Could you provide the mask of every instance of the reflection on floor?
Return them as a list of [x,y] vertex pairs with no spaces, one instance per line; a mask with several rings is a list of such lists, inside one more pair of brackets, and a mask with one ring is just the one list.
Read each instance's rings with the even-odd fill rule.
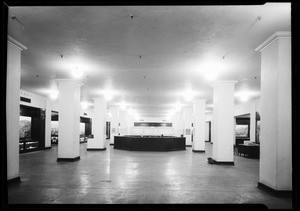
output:
[[113,149],[108,142],[106,151],[86,151],[86,144],[80,144],[80,160],[75,162],[56,162],[57,154],[57,146],[53,145],[52,149],[20,155],[20,171],[21,183],[8,186],[8,202],[12,204],[107,204],[191,204],[223,203],[238,204],[264,204],[270,208],[292,208],[292,198],[276,198],[257,188],[259,165],[259,159],[250,159],[235,155],[235,166],[217,165],[209,165],[206,158],[211,156],[213,144],[206,143],[206,153],[193,153],[191,146],[184,151],[156,152],[138,152]]

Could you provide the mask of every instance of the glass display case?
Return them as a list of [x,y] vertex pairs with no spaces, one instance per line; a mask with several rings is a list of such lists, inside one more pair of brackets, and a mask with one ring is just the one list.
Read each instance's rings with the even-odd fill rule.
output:
[[51,144],[57,144],[58,142],[58,121],[51,121]]
[[19,128],[19,152],[22,153],[34,151],[39,150],[45,148],[45,109],[22,105],[20,105]]
[[20,152],[31,151],[39,148],[39,142],[33,139],[32,136],[32,117],[26,116],[20,116],[19,120],[20,125],[19,126],[19,150]]

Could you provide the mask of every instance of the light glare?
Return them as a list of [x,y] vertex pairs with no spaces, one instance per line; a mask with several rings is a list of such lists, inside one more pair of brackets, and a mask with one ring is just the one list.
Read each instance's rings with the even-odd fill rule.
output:
[[244,96],[240,96],[240,100],[243,102],[245,102],[249,100],[249,96],[245,95]]
[[58,92],[51,92],[49,96],[50,96],[50,98],[54,100],[58,98]]
[[82,71],[81,71],[77,69],[76,69],[71,72],[73,77],[79,79],[77,78],[81,78],[83,74]]
[[81,102],[81,108],[85,110],[86,109],[91,105],[90,103],[86,102]]
[[120,104],[121,111],[122,110],[126,110],[127,105],[123,100]]

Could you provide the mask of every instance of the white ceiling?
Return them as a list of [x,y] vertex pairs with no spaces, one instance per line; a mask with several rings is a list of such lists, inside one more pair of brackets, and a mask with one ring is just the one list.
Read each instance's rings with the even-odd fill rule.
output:
[[[96,6],[14,7],[9,7],[8,34],[29,48],[22,52],[21,75],[21,89],[48,97],[50,90],[58,89],[55,79],[72,78],[70,72],[77,68],[85,73],[79,81],[83,83],[82,90],[82,101],[93,102],[93,98],[101,96],[101,90],[110,88],[116,91],[116,96],[108,102],[108,106],[119,104],[121,100],[127,102],[129,107],[145,117],[149,116],[158,117],[166,115],[177,100],[188,106],[193,104],[184,100],[184,91],[189,88],[198,93],[197,97],[207,98],[207,104],[212,104],[212,81],[205,78],[206,71],[220,70],[218,76],[215,80],[237,80],[236,93],[246,90],[253,92],[252,98],[259,98],[260,82],[260,53],[253,50],[257,47],[276,31],[291,31],[290,3],[269,3],[264,5],[254,6]],[[20,23],[10,17],[16,16]],[[236,103],[241,102],[236,98]]]

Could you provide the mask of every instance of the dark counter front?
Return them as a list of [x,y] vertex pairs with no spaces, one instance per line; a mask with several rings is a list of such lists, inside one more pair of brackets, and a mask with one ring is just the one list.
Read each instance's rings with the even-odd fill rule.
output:
[[130,136],[115,136],[114,139],[114,149],[121,149],[139,151],[166,151],[181,150],[185,150],[185,137],[150,137]]

